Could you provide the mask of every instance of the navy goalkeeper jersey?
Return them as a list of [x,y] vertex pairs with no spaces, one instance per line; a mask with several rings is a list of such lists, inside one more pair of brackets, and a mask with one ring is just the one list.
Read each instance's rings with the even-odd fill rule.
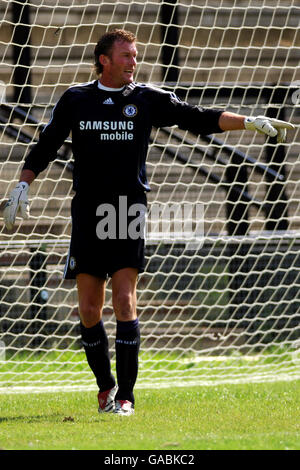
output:
[[54,108],[49,122],[41,133],[38,141],[27,155],[23,169],[32,170],[36,176],[47,167],[50,161],[56,158],[58,150],[71,132],[72,148],[74,158],[73,189],[81,195],[94,195],[98,193],[130,194],[139,190],[150,191],[146,174],[146,161],[149,138],[152,126],[163,127],[176,125],[185,130],[189,130],[199,135],[222,132],[218,124],[221,110],[206,109],[183,102],[174,94],[149,85],[139,84],[131,84],[118,91],[104,90],[98,87],[98,80],[88,83],[71,87],[64,93]]

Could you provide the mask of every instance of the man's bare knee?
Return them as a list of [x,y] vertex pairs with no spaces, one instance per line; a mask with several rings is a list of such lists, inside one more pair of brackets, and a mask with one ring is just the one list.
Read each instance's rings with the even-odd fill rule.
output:
[[81,304],[79,314],[80,312],[80,318],[83,325],[87,328],[94,326],[100,321],[101,317],[101,311],[98,306],[94,306],[93,304],[86,302],[88,303]]
[[132,294],[130,293],[120,292],[115,295],[114,304],[115,313],[117,317],[118,320],[123,321],[129,321],[133,320],[136,316],[135,307],[135,301]]

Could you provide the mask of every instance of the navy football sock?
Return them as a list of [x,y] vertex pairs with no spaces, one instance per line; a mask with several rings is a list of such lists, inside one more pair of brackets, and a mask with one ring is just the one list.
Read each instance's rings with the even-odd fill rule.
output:
[[115,386],[115,380],[111,372],[111,368],[109,354],[109,347],[108,340],[102,320],[97,324],[91,328],[87,328],[81,323],[80,323],[82,342],[86,355],[88,363],[96,378],[96,381],[100,391],[101,392],[111,389]]
[[116,396],[116,400],[130,400],[134,405],[134,398],[133,389],[137,378],[138,370],[138,357],[140,342],[140,332],[138,319],[124,322],[120,321],[117,321],[116,339],[116,367],[118,386],[118,391]]

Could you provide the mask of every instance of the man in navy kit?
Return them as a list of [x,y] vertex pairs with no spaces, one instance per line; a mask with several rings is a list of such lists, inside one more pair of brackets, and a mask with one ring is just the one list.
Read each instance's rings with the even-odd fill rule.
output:
[[[140,342],[139,326],[136,311],[136,286],[138,275],[144,268],[144,239],[125,236],[122,227],[116,227],[115,236],[105,238],[99,231],[99,215],[103,215],[99,207],[113,206],[116,211],[116,220],[121,220],[124,213],[118,213],[120,196],[126,197],[127,207],[137,204],[146,205],[146,193],[149,189],[145,168],[149,137],[152,126],[161,127],[177,125],[181,128],[203,135],[231,130],[256,130],[278,138],[279,142],[284,141],[286,130],[294,127],[290,124],[261,116],[256,118],[243,116],[219,110],[207,109],[181,102],[174,94],[154,87],[133,82],[137,52],[135,35],[123,30],[114,30],[103,35],[95,47],[95,66],[99,79],[92,82],[71,87],[62,96],[54,108],[51,119],[40,135],[39,141],[27,155],[20,177],[20,182],[12,192],[4,212],[4,220],[8,229],[12,229],[18,208],[24,218],[29,218],[28,199],[28,188],[37,175],[46,168],[50,161],[55,159],[58,151],[71,131],[74,160],[73,185],[75,195],[72,201],[72,233],[69,254],[65,270],[65,277],[76,279],[77,284],[82,341],[89,364],[95,376],[99,390],[98,396],[99,412],[114,412],[120,415],[131,415],[134,411],[134,396],[133,391],[138,371],[138,354]],[[113,309],[116,317],[116,364],[117,384],[111,372],[107,337],[102,320],[106,281],[111,276]]]

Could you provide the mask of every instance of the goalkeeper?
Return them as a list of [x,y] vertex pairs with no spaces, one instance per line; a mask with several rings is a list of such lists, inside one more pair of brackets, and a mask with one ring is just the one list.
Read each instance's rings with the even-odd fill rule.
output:
[[[278,143],[284,141],[287,129],[294,128],[291,124],[262,116],[248,117],[215,109],[206,109],[183,102],[174,94],[149,85],[135,83],[133,78],[137,62],[136,37],[130,32],[119,29],[103,34],[95,48],[95,68],[98,76],[96,80],[69,88],[62,96],[54,108],[51,119],[40,135],[39,140],[29,152],[21,172],[19,183],[13,191],[4,211],[4,218],[7,229],[12,230],[18,209],[24,219],[29,217],[28,194],[29,184],[57,157],[57,152],[71,132],[74,161],[73,184],[75,195],[72,201],[72,235],[64,276],[68,279],[76,279],[77,286],[82,340],[88,363],[94,374],[99,389],[98,398],[99,412],[112,412],[126,416],[134,412],[134,387],[138,372],[138,356],[140,341],[139,324],[136,311],[136,287],[138,276],[144,269],[144,238],[140,229],[140,236],[130,237],[128,228],[132,218],[123,216],[137,203],[140,210],[140,226],[143,227],[146,202],[146,193],[150,190],[146,174],[146,160],[149,138],[152,126],[161,127],[176,125],[199,135],[246,129],[261,132],[272,137],[277,136]],[[111,278],[113,307],[116,318],[116,380],[111,371],[108,341],[102,318],[107,278]],[[103,234],[103,216],[107,207],[114,207],[118,227]],[[120,196],[126,197],[127,207],[119,206]]]

